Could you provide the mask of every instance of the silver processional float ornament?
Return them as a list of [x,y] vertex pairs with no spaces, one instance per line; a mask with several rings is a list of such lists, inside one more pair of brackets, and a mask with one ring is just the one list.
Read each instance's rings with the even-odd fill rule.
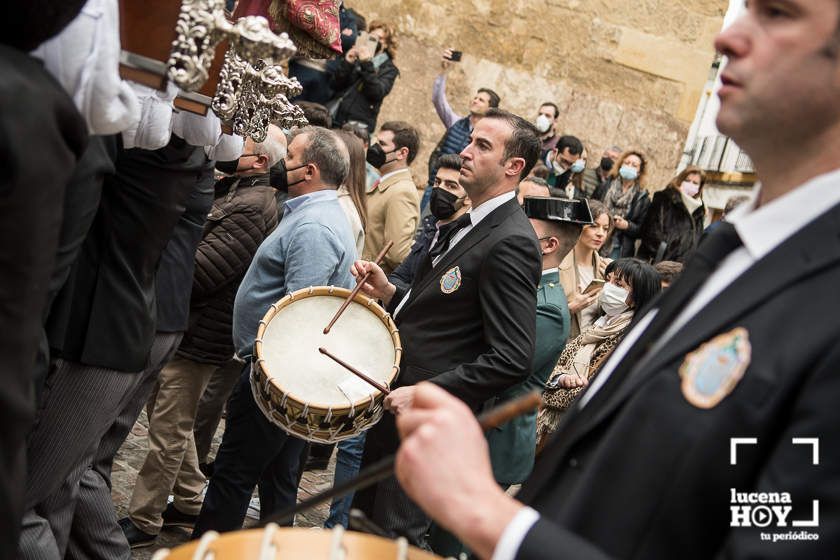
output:
[[265,139],[270,121],[285,127],[306,125],[302,110],[289,102],[288,98],[299,95],[302,89],[297,79],[285,77],[281,65],[298,50],[285,32],[278,35],[271,31],[267,20],[260,16],[245,16],[231,24],[224,16],[224,0],[183,0],[176,28],[177,33],[168,63],[168,77],[180,88],[186,91],[195,91],[203,86],[207,79],[216,48],[222,40],[228,40],[229,46],[220,72],[217,90],[210,107],[222,121],[232,121],[234,132],[260,142]]

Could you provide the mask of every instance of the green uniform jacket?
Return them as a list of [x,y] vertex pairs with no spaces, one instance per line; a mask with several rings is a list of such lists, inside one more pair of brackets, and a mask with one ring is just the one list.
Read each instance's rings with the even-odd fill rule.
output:
[[[537,295],[536,343],[531,374],[525,381],[510,388],[488,404],[492,406],[535,390],[542,392],[546,382],[554,368],[565,345],[570,331],[570,315],[567,301],[563,288],[560,284],[558,270],[554,269],[542,275]],[[487,435],[493,469],[496,481],[503,485],[519,484],[529,476],[534,463],[536,442],[536,411],[519,417],[491,431]]]

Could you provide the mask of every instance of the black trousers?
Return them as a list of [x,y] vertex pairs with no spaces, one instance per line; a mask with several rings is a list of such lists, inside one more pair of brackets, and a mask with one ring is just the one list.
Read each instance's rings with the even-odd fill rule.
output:
[[[405,537],[411,544],[423,548],[428,548],[426,536],[430,525],[430,520],[418,505],[413,502],[404,491],[395,477],[391,476],[373,486],[356,492],[351,507],[361,510],[370,519],[393,537]],[[380,421],[367,432],[361,466],[361,470],[397,452],[399,445],[399,436],[396,428],[395,417],[390,413],[386,412]]]
[[225,431],[221,445],[215,459],[213,474],[192,537],[197,538],[209,530],[222,532],[240,529],[244,520],[253,490],[258,483],[262,518],[269,517],[272,513],[295,504],[297,498],[299,458],[307,442],[303,440],[290,436],[280,428],[269,422],[259,409],[252,394],[250,383],[251,364],[248,362],[228,402]]

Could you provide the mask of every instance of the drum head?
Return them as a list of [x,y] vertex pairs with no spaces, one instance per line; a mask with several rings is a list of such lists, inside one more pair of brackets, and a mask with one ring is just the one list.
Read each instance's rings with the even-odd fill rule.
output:
[[396,353],[392,335],[382,320],[364,306],[355,301],[350,304],[326,336],[323,330],[345,299],[337,294],[298,298],[286,305],[268,321],[262,340],[262,366],[275,385],[290,397],[313,407],[330,408],[356,406],[380,392],[319,351],[322,346],[331,353],[370,377],[386,385],[392,381],[396,359]]

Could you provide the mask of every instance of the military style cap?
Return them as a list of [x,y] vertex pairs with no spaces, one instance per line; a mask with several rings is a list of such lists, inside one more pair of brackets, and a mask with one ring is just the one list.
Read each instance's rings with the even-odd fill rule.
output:
[[554,197],[535,197],[525,196],[524,201],[524,209],[527,216],[534,219],[572,223],[586,225],[593,223],[591,212],[587,201],[583,199],[566,199]]

